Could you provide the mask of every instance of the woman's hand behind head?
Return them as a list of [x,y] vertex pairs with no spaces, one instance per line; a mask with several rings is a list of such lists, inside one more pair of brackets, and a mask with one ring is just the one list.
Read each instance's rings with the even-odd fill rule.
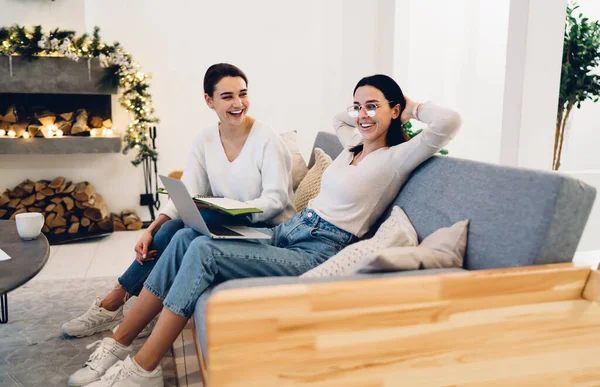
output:
[[406,123],[407,122],[411,119],[413,118],[413,112],[414,108],[417,103],[410,99],[411,98],[406,97],[406,106],[404,110],[402,112],[400,118],[402,124]]

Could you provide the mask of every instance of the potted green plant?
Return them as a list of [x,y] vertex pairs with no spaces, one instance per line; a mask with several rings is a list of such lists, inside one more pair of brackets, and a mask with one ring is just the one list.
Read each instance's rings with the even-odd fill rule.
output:
[[557,171],[560,167],[564,137],[571,111],[575,107],[580,108],[583,101],[588,100],[598,102],[600,94],[600,75],[593,73],[600,63],[600,23],[596,21],[591,21],[581,13],[577,14],[578,4],[572,0],[567,6],[560,86],[556,126],[552,169]]

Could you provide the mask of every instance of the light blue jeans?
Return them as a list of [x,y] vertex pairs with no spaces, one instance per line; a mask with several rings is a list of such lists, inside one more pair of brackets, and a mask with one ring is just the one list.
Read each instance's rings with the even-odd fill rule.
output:
[[[129,267],[118,280],[119,284],[130,294],[135,296],[139,295],[144,283],[148,277],[175,234],[185,226],[181,219],[173,219],[164,223],[154,237],[149,247],[149,251],[157,249],[157,253],[153,260],[145,261],[142,266],[135,259]],[[232,216],[209,210],[200,210],[203,220],[208,224],[237,225],[252,225],[248,218],[241,216]]]
[[176,233],[144,285],[153,294],[162,301],[164,306],[173,312],[187,318],[192,316],[197,299],[210,286],[227,280],[239,278],[273,276],[297,276],[319,265],[348,245],[358,240],[355,236],[322,219],[313,210],[304,210],[286,223],[271,229],[259,229],[272,235],[271,240],[214,240],[200,234],[189,228],[184,228]]

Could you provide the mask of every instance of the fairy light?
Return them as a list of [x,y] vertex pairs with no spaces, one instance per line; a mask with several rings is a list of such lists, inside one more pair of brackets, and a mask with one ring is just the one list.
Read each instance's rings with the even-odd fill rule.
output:
[[55,133],[56,137],[63,137],[64,133],[62,130],[58,129],[57,129]]
[[8,131],[7,135],[12,138],[15,138],[16,136],[16,132],[12,129]]
[[27,131],[23,133],[22,137],[25,139],[29,139],[31,137],[29,133],[29,131],[28,133]]
[[0,129],[0,137],[2,137],[6,135],[6,130],[2,129]]

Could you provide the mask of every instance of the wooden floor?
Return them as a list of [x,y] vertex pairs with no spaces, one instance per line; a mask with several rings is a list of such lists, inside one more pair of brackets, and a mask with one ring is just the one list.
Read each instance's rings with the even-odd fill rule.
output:
[[192,322],[190,321],[182,333],[173,345],[173,350],[176,364],[179,387],[203,387],[202,379],[200,375],[199,366],[193,335]]

